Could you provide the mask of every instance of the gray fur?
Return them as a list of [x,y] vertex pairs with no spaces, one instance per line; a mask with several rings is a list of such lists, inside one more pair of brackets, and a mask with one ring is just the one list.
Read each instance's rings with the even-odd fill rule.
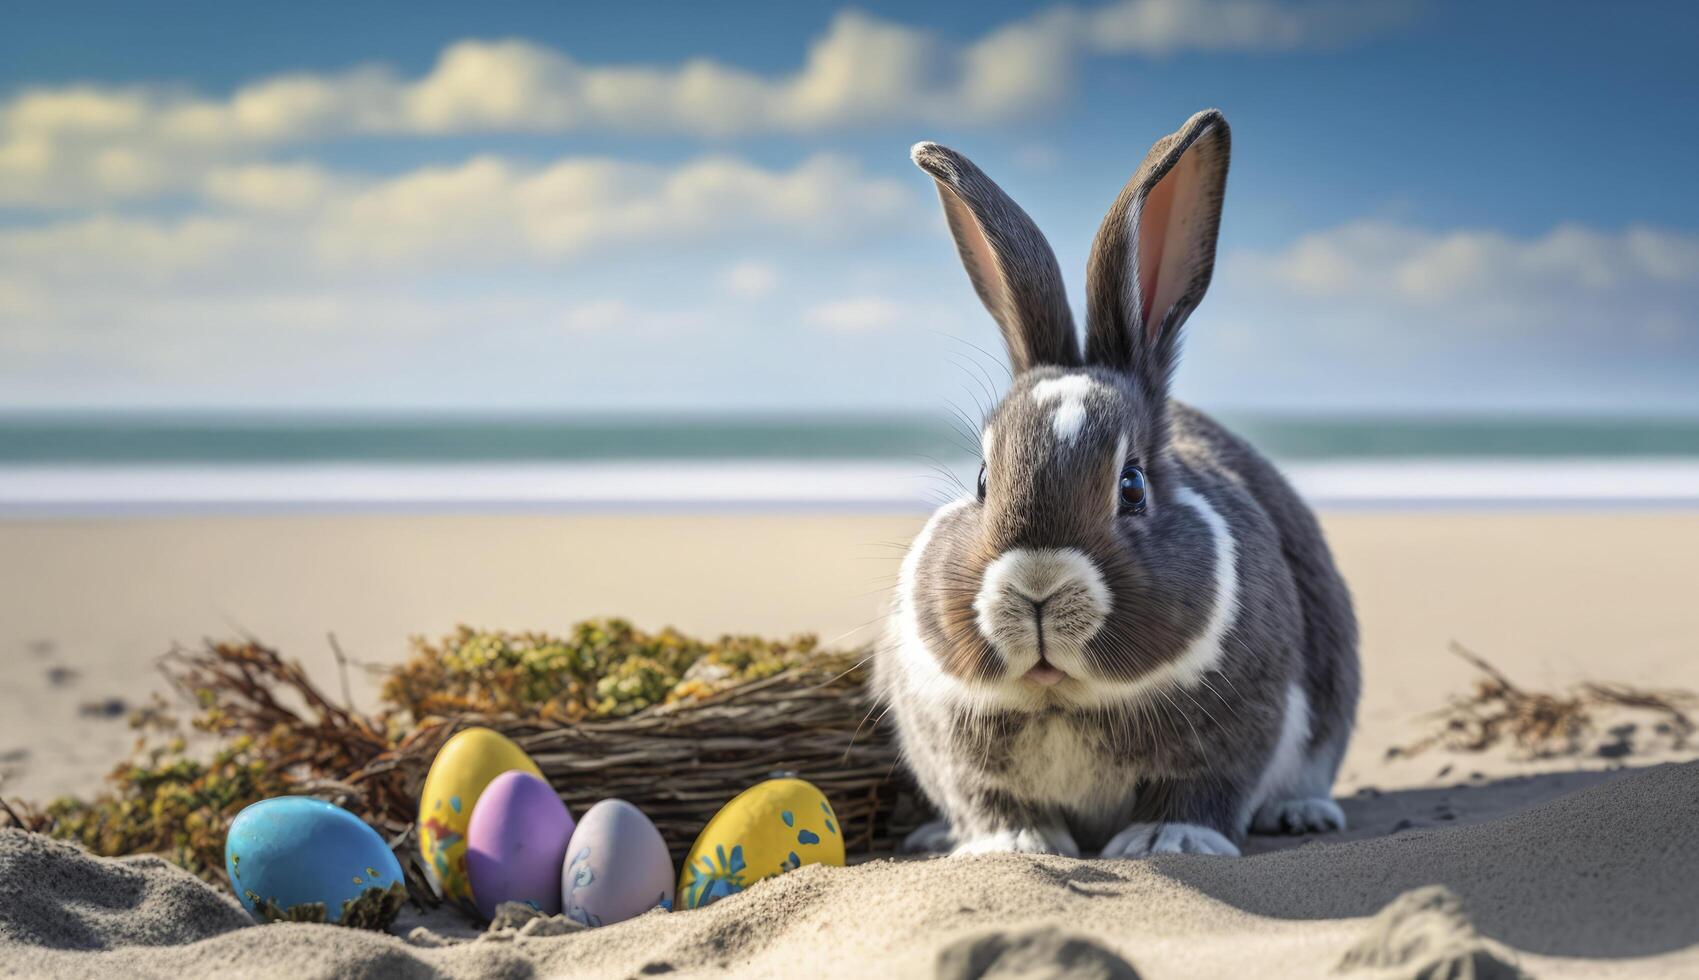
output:
[[[1067,345],[1048,340],[1066,306],[1048,246],[1026,218],[983,174],[956,154],[923,143],[915,158],[937,179],[953,226],[952,188],[964,188],[974,216],[992,202],[996,227],[1020,224],[1021,254],[1050,260],[998,263],[1014,276],[1003,292],[1028,299],[994,303],[998,287],[977,285],[990,310],[1011,315],[1002,325],[1019,373],[986,422],[991,444],[985,501],[968,498],[940,510],[911,551],[893,611],[890,638],[875,660],[876,682],[890,706],[905,759],[947,822],[948,836],[960,850],[1098,851],[1113,841],[1117,855],[1191,849],[1223,853],[1220,840],[1240,841],[1251,823],[1298,832],[1329,827],[1336,809],[1324,805],[1352,726],[1360,682],[1351,601],[1312,513],[1269,462],[1210,418],[1167,397],[1178,328],[1207,287],[1227,158],[1227,123],[1214,112],[1196,115],[1182,131],[1157,144],[1104,223],[1092,256],[1088,367],[1076,366],[1071,326]],[[1036,649],[998,649],[983,631],[974,605],[1005,598],[986,582],[986,569],[1001,557],[1048,550],[1064,550],[1100,578],[1109,598],[1095,633],[1069,647],[1037,630]],[[1210,178],[1166,240],[1181,243],[1177,301],[1145,322],[1137,297],[1105,263],[1138,263],[1125,218],[1190,148],[1207,147],[1205,165],[1188,171]],[[1311,720],[1292,774],[1274,785],[1267,778],[1296,691]],[[1125,462],[1143,467],[1151,489],[1142,514],[1115,510],[1116,481]],[[1056,392],[1066,390],[1080,410],[1077,425],[1064,425]],[[1061,681],[1042,687],[1025,672],[1064,664]],[[1024,596],[1043,619],[1045,596]],[[987,239],[1014,240],[987,227]]]
[[918,166],[934,178],[947,221],[974,288],[1001,328],[1014,370],[1018,372],[1039,364],[1078,365],[1079,349],[1059,267],[1050,245],[1027,214],[972,162],[942,145],[922,142],[912,148],[911,157]]
[[[1200,302],[1212,278],[1216,243],[1231,151],[1230,129],[1220,111],[1211,109],[1195,113],[1178,131],[1158,141],[1112,205],[1094,240],[1087,266],[1088,320],[1087,361],[1127,371],[1148,384],[1165,386],[1176,362],[1180,326]],[[1151,301],[1138,287],[1138,244],[1129,233],[1130,216],[1143,208],[1153,191],[1189,151],[1200,163],[1200,198],[1182,229],[1180,254],[1163,256],[1163,262],[1177,262],[1187,273],[1185,291],[1169,309],[1144,311],[1138,300]]]

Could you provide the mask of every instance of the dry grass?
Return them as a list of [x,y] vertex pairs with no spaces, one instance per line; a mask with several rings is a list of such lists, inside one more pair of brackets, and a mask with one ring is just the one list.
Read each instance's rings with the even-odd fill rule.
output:
[[[1479,752],[1510,743],[1522,758],[1537,759],[1580,754],[1589,749],[1595,735],[1617,734],[1616,746],[1639,727],[1632,719],[1647,719],[1656,733],[1678,749],[1686,747],[1696,727],[1688,712],[1699,700],[1692,692],[1676,690],[1648,690],[1620,684],[1585,682],[1559,693],[1528,690],[1512,682],[1504,673],[1480,655],[1455,642],[1450,650],[1483,673],[1470,697],[1454,697],[1446,707],[1430,716],[1438,722],[1437,730],[1412,744],[1390,750],[1389,755],[1412,755],[1437,747],[1458,752]],[[1623,754],[1602,744],[1596,748],[1605,754]]]

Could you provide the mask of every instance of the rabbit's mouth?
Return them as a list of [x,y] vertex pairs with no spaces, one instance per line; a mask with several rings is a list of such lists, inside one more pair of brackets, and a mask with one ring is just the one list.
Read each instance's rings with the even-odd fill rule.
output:
[[1022,681],[1042,687],[1051,687],[1070,677],[1066,672],[1052,664],[1048,660],[1041,657],[1039,661],[1022,675]]
[[1077,549],[1015,549],[1008,550],[987,568],[973,603],[979,632],[1001,658],[1005,677],[1018,678],[1025,684],[1047,690],[1086,673],[1085,646],[1104,623],[1110,606],[1108,590],[1094,561]]

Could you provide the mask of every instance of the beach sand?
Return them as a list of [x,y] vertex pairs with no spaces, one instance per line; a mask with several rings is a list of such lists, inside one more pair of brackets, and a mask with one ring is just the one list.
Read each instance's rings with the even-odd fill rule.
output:
[[[1699,877],[1692,874],[1699,847],[1699,763],[1637,771],[1495,822],[1335,844],[1318,844],[1236,859],[1178,854],[1147,861],[1106,861],[1008,855],[871,862],[847,868],[808,866],[693,913],[654,912],[618,926],[559,934],[505,930],[470,939],[403,921],[391,936],[310,924],[251,926],[234,899],[156,858],[98,859],[39,836],[0,830],[0,972],[57,977],[94,976],[466,977],[732,975],[759,977],[1319,977],[1686,977],[1699,972]],[[1438,882],[1450,893],[1409,894]]]
[[[877,862],[848,869],[804,869],[703,912],[658,916],[585,935],[501,935],[458,945],[440,915],[413,938],[372,936],[308,925],[249,929],[233,902],[157,861],[99,861],[15,832],[0,838],[0,973],[195,975],[216,970],[280,975],[584,973],[609,976],[728,967],[755,975],[971,975],[1027,957],[1046,976],[1320,976],[1384,925],[1368,918],[1419,885],[1445,884],[1496,951],[1536,976],[1691,975],[1699,970],[1699,767],[1666,765],[1699,755],[1646,744],[1644,724],[1628,750],[1523,762],[1508,750],[1387,757],[1432,727],[1422,716],[1470,688],[1476,672],[1446,649],[1455,640],[1484,655],[1525,687],[1554,690],[1584,679],[1699,690],[1698,512],[1370,512],[1324,513],[1324,524],[1359,605],[1366,675],[1359,729],[1336,791],[1353,825],[1349,833],[1301,840],[1254,838],[1244,860],[1178,857],[1143,863],[1018,858]],[[0,522],[0,657],[12,679],[0,688],[0,796],[41,800],[62,792],[92,792],[132,738],[115,703],[140,704],[160,685],[151,661],[172,642],[249,632],[299,659],[334,688],[329,631],[355,659],[382,664],[405,655],[407,634],[445,632],[455,624],[558,630],[585,616],[612,614],[700,633],[813,631],[844,645],[872,639],[903,544],[921,523],[910,515],[721,515],[279,516]],[[1432,908],[1401,926],[1467,943],[1468,930]],[[1408,965],[1353,976],[1414,976]],[[355,675],[356,699],[371,698],[371,679]]]

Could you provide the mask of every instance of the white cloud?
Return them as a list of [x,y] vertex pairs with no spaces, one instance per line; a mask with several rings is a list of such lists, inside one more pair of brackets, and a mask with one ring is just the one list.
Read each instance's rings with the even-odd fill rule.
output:
[[[378,180],[311,167],[259,165],[216,170],[203,182],[201,208],[180,216],[95,215],[0,229],[0,386],[10,398],[53,375],[44,365],[76,364],[92,378],[142,373],[183,383],[193,374],[233,371],[236,360],[263,374],[265,362],[309,358],[311,345],[350,363],[382,362],[382,353],[404,337],[415,358],[449,357],[456,344],[476,344],[489,328],[526,338],[599,333],[675,336],[702,328],[712,318],[700,308],[725,296],[712,272],[700,283],[677,268],[713,269],[700,252],[751,243],[792,254],[826,255],[861,238],[901,235],[932,214],[901,181],[872,177],[842,158],[818,154],[788,168],[769,169],[717,154],[667,167],[577,156],[540,166],[491,155]],[[747,296],[774,287],[780,271],[769,263],[744,262],[725,274]]]
[[[472,269],[520,263],[555,265],[633,245],[665,251],[708,239],[721,244],[747,239],[829,245],[900,230],[929,215],[902,181],[872,177],[841,157],[817,154],[786,170],[770,170],[726,156],[709,156],[670,167],[590,157],[566,158],[542,167],[484,155],[454,166],[426,168],[379,181],[334,174],[309,166],[254,166],[214,171],[202,187],[210,208],[175,218],[100,215],[0,230],[0,267],[40,287],[72,292],[143,282],[196,286],[230,277],[310,275],[347,281],[431,268]],[[756,273],[744,271],[745,286]]]
[[395,134],[433,135],[490,132],[617,131],[719,137],[761,132],[804,132],[876,122],[973,123],[1005,120],[1057,103],[1069,92],[1075,65],[1089,54],[1160,54],[1182,49],[1280,50],[1339,41],[1388,27],[1407,6],[1378,6],[1373,14],[1336,0],[1290,5],[1268,0],[1125,0],[1102,7],[1055,6],[999,26],[967,44],[851,10],[841,12],[809,47],[800,71],[773,76],[699,57],[672,66],[586,64],[567,53],[523,40],[464,40],[446,47],[429,73],[411,80],[374,65],[334,74],[296,73],[253,82],[222,98],[195,96],[168,87],[77,87],[28,89],[0,107],[0,205],[52,207],[141,197],[195,186],[209,170],[257,157],[278,146],[332,137]]
[[723,287],[731,294],[749,299],[758,299],[770,295],[777,287],[779,280],[779,272],[769,261],[745,260],[727,269],[723,278]]
[[840,333],[863,333],[887,330],[909,318],[908,311],[904,305],[881,296],[857,296],[818,303],[803,310],[803,322],[814,327]]
[[1526,237],[1482,229],[1429,230],[1385,221],[1361,221],[1307,234],[1280,249],[1224,253],[1209,297],[1189,324],[1182,390],[1206,404],[1257,405],[1322,409],[1371,405],[1427,412],[1462,406],[1569,411],[1689,411],[1699,406],[1690,375],[1699,353],[1699,236],[1639,226],[1610,231],[1569,224]]
[[1232,271],[1262,289],[1332,306],[1376,305],[1388,312],[1415,311],[1431,320],[1430,331],[1472,330],[1487,324],[1515,330],[1586,329],[1606,335],[1647,316],[1691,309],[1681,303],[1699,293],[1699,238],[1635,225],[1616,233],[1565,224],[1537,237],[1516,237],[1489,230],[1431,231],[1369,220],[1306,235],[1280,251],[1265,254],[1243,253],[1230,259]]
[[0,230],[0,264],[11,276],[46,290],[98,288],[106,284],[173,281],[198,269],[226,267],[252,238],[252,226],[240,220],[222,216],[201,215],[169,221],[153,221],[102,215],[39,226]]
[[1339,44],[1385,31],[1410,20],[1418,10],[1418,0],[1391,0],[1366,4],[1360,0],[1314,0],[1304,3],[1278,3],[1261,0],[1135,0],[1102,7],[1085,14],[1081,38],[1098,51],[1162,55],[1184,50],[1251,50],[1274,51]]
[[675,244],[707,238],[726,243],[753,231],[807,241],[832,242],[902,223],[916,213],[910,188],[895,180],[870,178],[843,158],[818,154],[789,171],[767,170],[730,157],[707,157],[672,168],[600,158],[572,158],[535,170],[495,157],[479,157],[457,167],[427,169],[373,186],[329,206],[314,232],[320,249],[331,261],[408,259],[436,254],[491,260],[516,253],[567,258],[594,249],[637,243]]
[[325,201],[343,182],[316,164],[304,163],[280,165],[276,164],[257,163],[246,165],[221,168],[208,173],[202,182],[202,193],[209,201],[229,207],[252,210],[297,212],[311,209]]
[[621,298],[611,298],[569,306],[559,311],[558,322],[566,329],[572,331],[595,331],[618,330],[666,334],[675,334],[679,331],[699,329],[707,325],[709,318],[701,310],[656,309],[636,306]]
[[[996,348],[995,329],[973,298],[947,245],[884,260],[821,261],[838,246],[813,242],[814,227],[723,215],[724,235],[748,239],[728,254],[762,257],[730,263],[720,233],[707,233],[670,256],[668,239],[609,239],[563,252],[535,242],[517,219],[465,234],[419,218],[417,241],[354,247],[334,257],[318,248],[324,229],[342,229],[354,200],[383,200],[386,218],[448,205],[528,200],[517,190],[551,169],[485,157],[434,176],[479,187],[487,197],[437,188],[399,193],[411,178],[360,185],[332,176],[326,198],[308,211],[256,211],[238,204],[175,220],[92,218],[0,232],[0,395],[9,404],[163,402],[309,404],[649,404],[770,404],[936,405],[969,380],[950,367],[951,357]],[[1372,220],[1314,232],[1274,250],[1225,250],[1209,297],[1189,324],[1179,392],[1207,408],[1362,409],[1530,408],[1615,411],[1699,409],[1691,372],[1699,357],[1699,237],[1660,229],[1565,226],[1529,236],[1474,229],[1431,230]],[[818,297],[791,316],[756,316],[728,283],[772,275],[788,296]],[[664,198],[669,170],[624,189],[612,209],[645,208]],[[964,338],[966,345],[946,346],[938,332]],[[883,238],[903,225],[867,231]]]

